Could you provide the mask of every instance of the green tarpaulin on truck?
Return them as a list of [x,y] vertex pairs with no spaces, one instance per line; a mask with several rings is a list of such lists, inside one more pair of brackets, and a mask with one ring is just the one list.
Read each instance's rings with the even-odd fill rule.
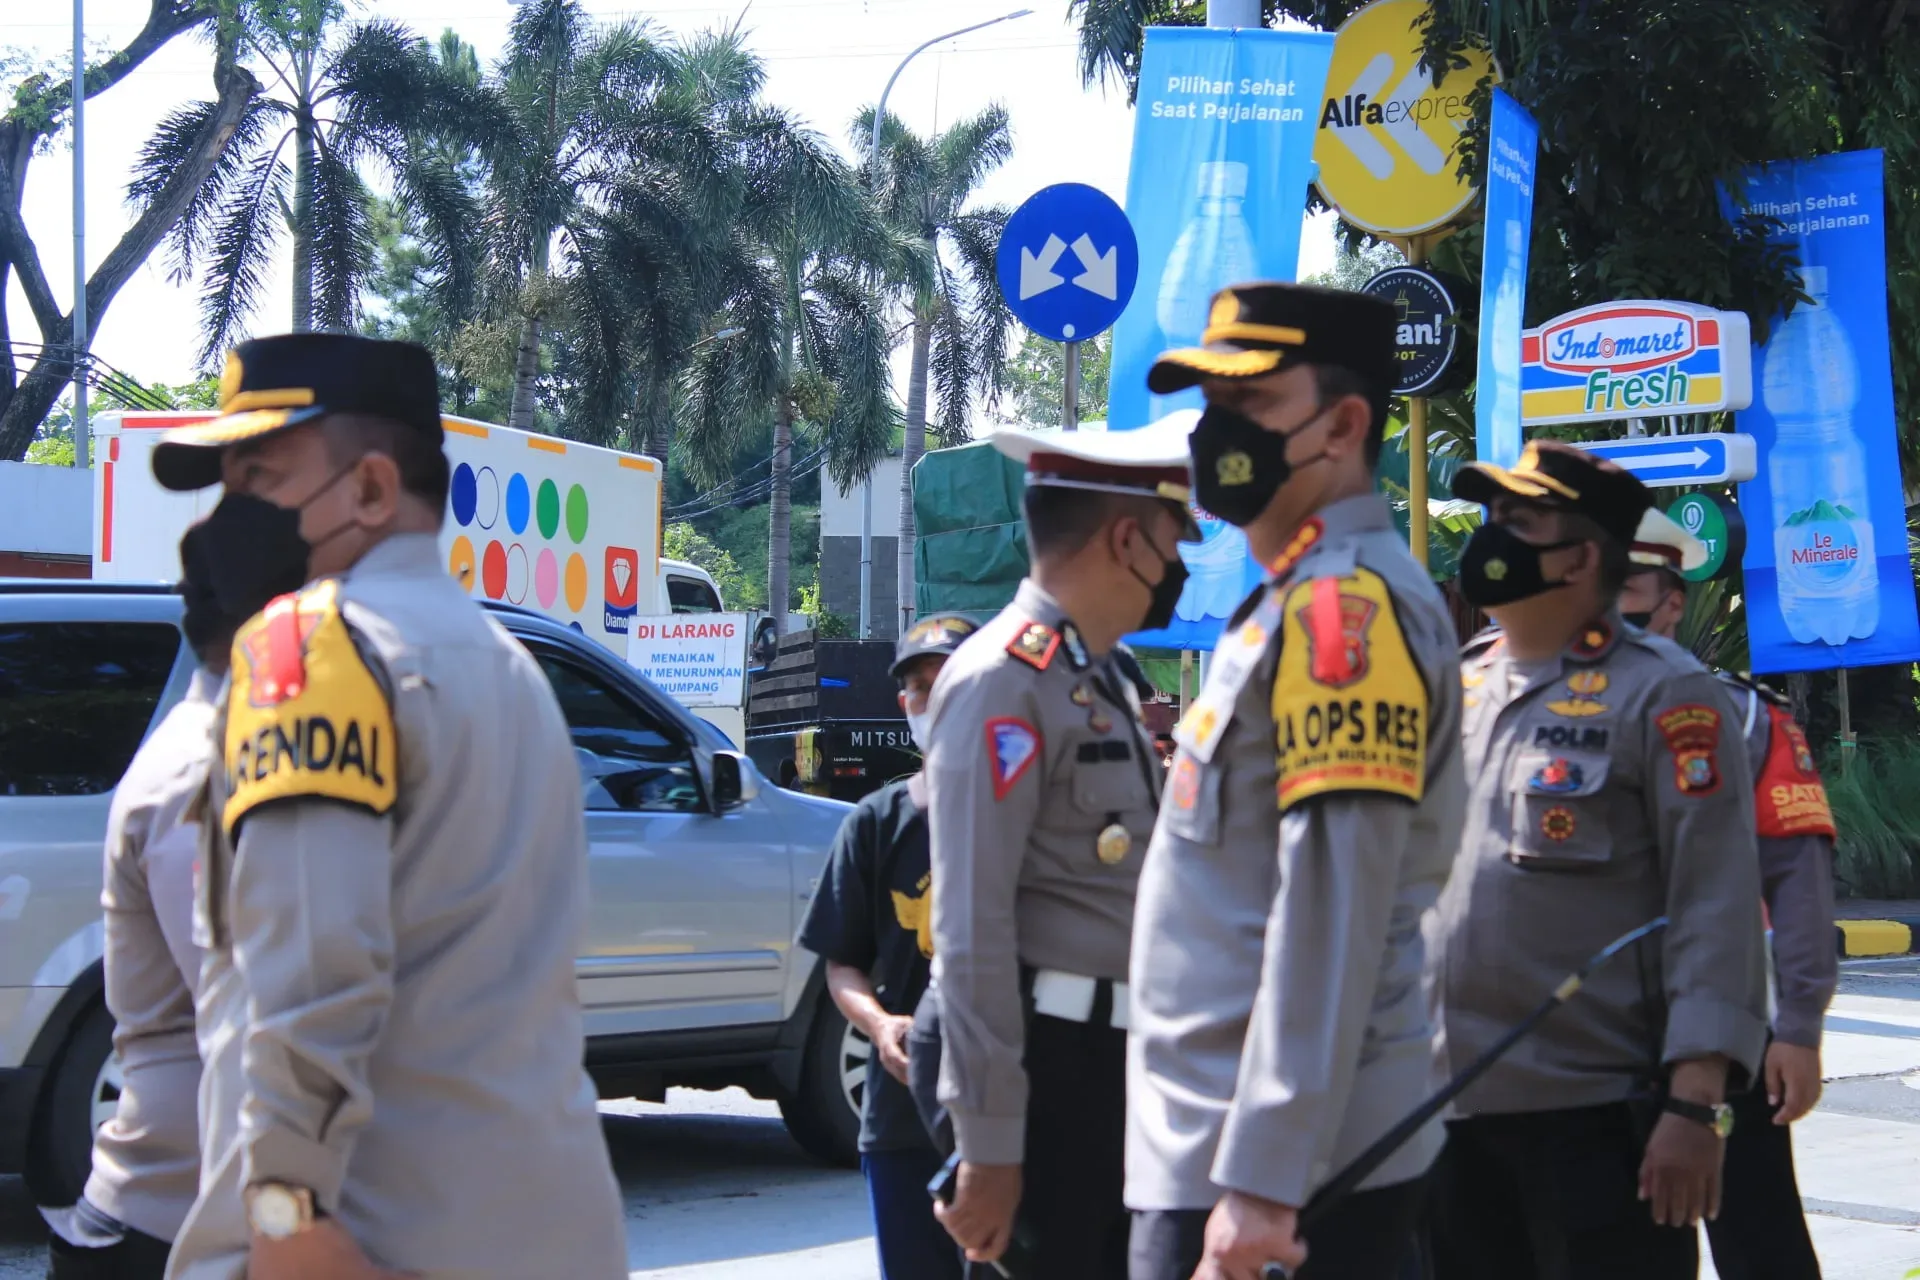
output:
[[1021,513],[1024,468],[981,441],[972,444],[927,452],[916,465],[913,474],[915,525],[915,607],[918,615],[950,610],[990,615],[1008,604],[1027,568],[1028,555]]
[[[913,479],[917,539],[915,553],[917,614],[949,610],[983,614],[996,612],[1010,601],[1027,566],[1027,550],[1021,520],[1022,467],[981,441],[964,446],[930,451],[916,464]],[[1435,526],[1430,537],[1429,564],[1436,579],[1451,578],[1456,571],[1454,545],[1465,537],[1465,529],[1451,533],[1437,525],[1452,512],[1451,480],[1464,458],[1432,458],[1429,467],[1430,508]],[[1402,431],[1385,442],[1378,471],[1382,489],[1399,502],[1394,519],[1404,534],[1408,522],[1404,506],[1408,467],[1405,435]]]

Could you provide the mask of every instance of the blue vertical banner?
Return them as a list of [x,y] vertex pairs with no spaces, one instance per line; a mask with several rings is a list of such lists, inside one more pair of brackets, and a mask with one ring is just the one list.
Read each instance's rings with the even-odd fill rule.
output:
[[1888,320],[1882,153],[1872,149],[1769,164],[1748,170],[1745,192],[1749,209],[1782,222],[1782,239],[1798,248],[1805,301],[1771,326],[1768,341],[1754,352],[1754,404],[1736,416],[1739,430],[1756,438],[1759,471],[1737,494],[1750,533],[1743,562],[1751,669],[1757,672],[1802,671],[1920,660],[1920,639],[1895,422]]
[[[1318,118],[1335,41],[1331,32],[1149,27],[1144,42],[1126,206],[1139,245],[1139,285],[1114,330],[1108,429],[1131,430],[1202,403],[1197,390],[1165,398],[1148,394],[1145,378],[1152,361],[1165,349],[1198,344],[1214,292],[1237,281],[1295,280]],[[1135,644],[1211,649],[1226,618],[1259,575],[1240,531],[1200,511],[1203,542],[1181,548],[1192,574],[1170,628],[1130,638]]]
[[1521,387],[1522,337],[1539,129],[1530,115],[1502,89],[1493,89],[1485,186],[1485,215],[1476,397],[1476,458],[1506,467],[1516,463],[1522,448]]

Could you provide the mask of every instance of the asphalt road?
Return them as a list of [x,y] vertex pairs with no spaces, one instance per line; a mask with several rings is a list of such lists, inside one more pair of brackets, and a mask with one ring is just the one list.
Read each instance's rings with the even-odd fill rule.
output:
[[[674,1091],[664,1106],[613,1102],[605,1107],[605,1129],[627,1205],[629,1258],[635,1280],[875,1280],[864,1187],[856,1174],[813,1165],[787,1138],[774,1108],[737,1092]],[[1848,962],[1827,1027],[1826,1063],[1829,1081],[1819,1109],[1795,1128],[1801,1188],[1827,1280],[1899,1280],[1906,1268],[1920,1266],[1920,956],[1896,961]],[[18,1179],[0,1179],[0,1280],[41,1276],[43,1231]]]

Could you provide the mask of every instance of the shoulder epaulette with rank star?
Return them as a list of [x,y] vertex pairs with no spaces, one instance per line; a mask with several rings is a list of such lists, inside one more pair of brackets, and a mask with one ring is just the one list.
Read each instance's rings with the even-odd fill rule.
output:
[[1785,707],[1790,706],[1790,700],[1778,690],[1753,678],[1750,674],[1721,669],[1715,669],[1715,675],[1723,681],[1740,688],[1750,690],[1758,695],[1764,700],[1776,706]]
[[1489,626],[1474,635],[1461,648],[1461,659],[1475,659],[1487,656],[1504,640],[1504,632],[1496,626]]
[[1270,579],[1278,581],[1315,545],[1320,541],[1324,533],[1324,523],[1317,516],[1310,518],[1299,526],[1282,552],[1267,568]]
[[1029,623],[1006,645],[1006,651],[1012,656],[1038,670],[1046,670],[1061,645],[1061,635],[1056,629],[1038,621]]

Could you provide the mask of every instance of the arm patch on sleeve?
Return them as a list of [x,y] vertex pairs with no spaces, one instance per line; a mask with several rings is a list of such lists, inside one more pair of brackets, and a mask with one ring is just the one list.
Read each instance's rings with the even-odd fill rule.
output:
[[1327,793],[1369,791],[1419,801],[1424,795],[1430,694],[1397,619],[1391,593],[1381,577],[1361,568],[1350,576],[1314,578],[1291,589],[1284,609],[1282,648],[1272,694],[1279,771],[1278,803],[1283,812],[1302,800]]
[[1655,716],[1655,723],[1674,758],[1674,785],[1681,794],[1699,796],[1710,795],[1718,790],[1721,781],[1717,760],[1721,719],[1719,711],[1702,703],[1681,704]]
[[223,753],[228,796],[221,817],[230,839],[247,812],[268,801],[307,797],[332,799],[364,807],[379,815],[390,811],[396,799],[396,738],[391,704],[354,642],[340,609],[337,584],[329,581],[297,594],[280,597],[238,631],[233,645]]
[[1785,838],[1803,835],[1836,836],[1836,829],[1824,786],[1803,730],[1784,709],[1769,702],[1765,708],[1772,723],[1769,751],[1756,786],[1757,834],[1763,837]]

